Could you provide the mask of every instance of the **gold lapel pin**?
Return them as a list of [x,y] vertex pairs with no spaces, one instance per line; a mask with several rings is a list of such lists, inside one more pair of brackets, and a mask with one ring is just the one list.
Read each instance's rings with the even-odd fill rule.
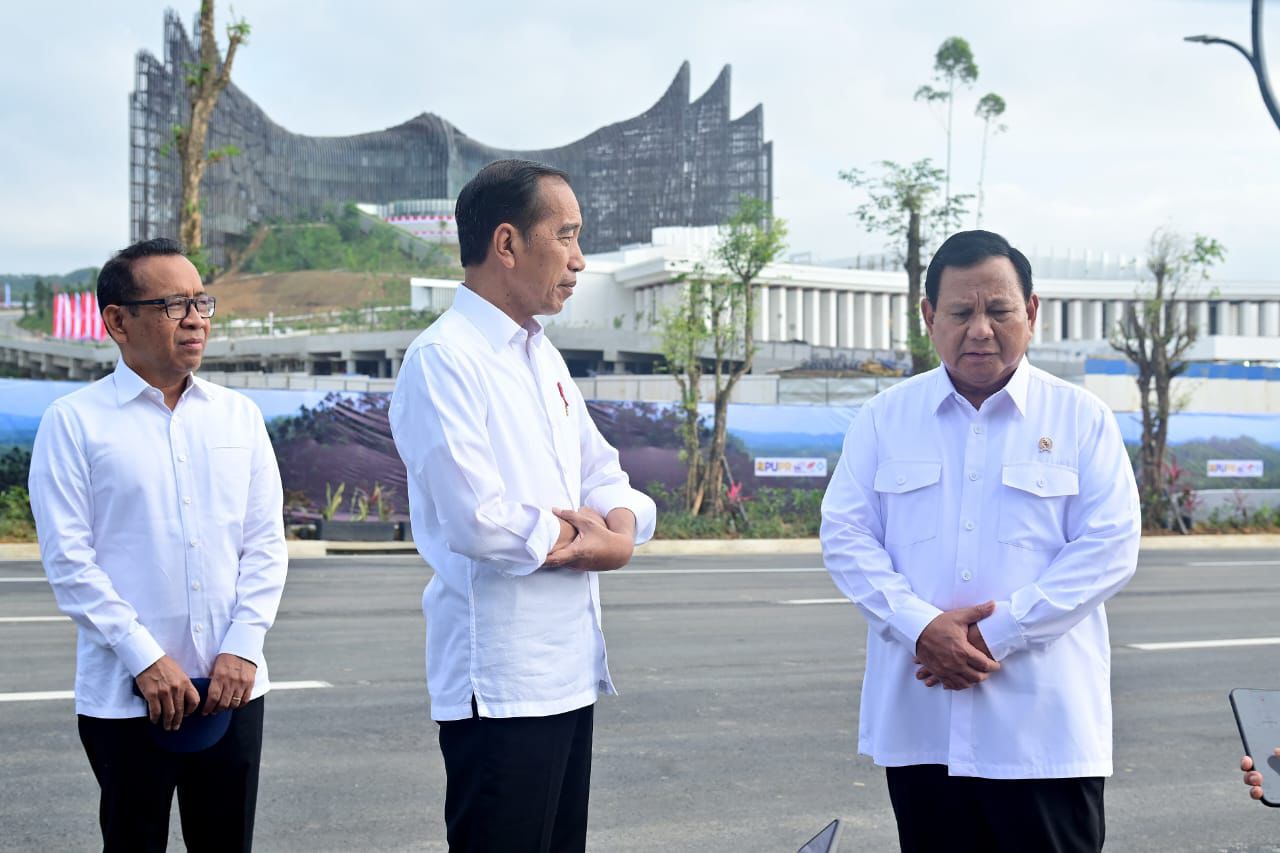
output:
[[1046,436],[1039,439],[1038,446],[1040,452],[1048,452],[1052,450],[1053,446],[1053,440]]

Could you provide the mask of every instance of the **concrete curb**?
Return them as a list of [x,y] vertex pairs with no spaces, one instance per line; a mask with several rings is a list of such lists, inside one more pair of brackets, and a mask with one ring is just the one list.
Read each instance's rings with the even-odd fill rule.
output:
[[[638,556],[722,556],[776,554],[817,556],[822,553],[818,539],[737,539],[715,540],[660,540],[651,541],[635,549]],[[1145,551],[1236,549],[1280,549],[1280,534],[1241,534],[1233,535],[1143,536],[1141,549]],[[288,550],[290,559],[307,559],[334,556],[369,555],[412,555],[418,553],[412,542],[346,542],[315,540],[288,540]],[[34,561],[40,559],[37,543],[0,543],[0,561]]]

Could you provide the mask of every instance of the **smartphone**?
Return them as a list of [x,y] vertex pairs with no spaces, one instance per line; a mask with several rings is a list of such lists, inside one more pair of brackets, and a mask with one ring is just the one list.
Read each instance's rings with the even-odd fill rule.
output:
[[1237,688],[1230,691],[1230,701],[1246,754],[1253,759],[1254,767],[1263,775],[1263,803],[1272,807],[1280,807],[1280,756],[1275,756],[1274,749],[1280,746],[1280,690],[1269,690]]

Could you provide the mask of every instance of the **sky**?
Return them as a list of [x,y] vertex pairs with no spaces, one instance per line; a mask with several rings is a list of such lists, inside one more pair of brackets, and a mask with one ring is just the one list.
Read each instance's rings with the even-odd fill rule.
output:
[[[883,251],[885,238],[865,232],[851,213],[865,198],[837,177],[842,168],[873,168],[880,161],[946,160],[942,110],[912,100],[916,88],[931,81],[934,52],[951,35],[969,40],[981,75],[955,98],[952,187],[957,192],[976,192],[983,127],[972,111],[980,95],[995,91],[1007,101],[1006,130],[989,141],[983,223],[1032,255],[1139,254],[1157,226],[1214,236],[1228,249],[1219,280],[1280,281],[1275,255],[1280,195],[1280,130],[1270,121],[1248,63],[1228,48],[1185,44],[1181,37],[1205,32],[1249,44],[1249,0],[919,0],[894,4],[869,0],[687,0],[446,3],[428,0],[237,0],[233,10],[252,24],[252,37],[236,58],[232,79],[278,123],[297,134],[338,136],[379,130],[431,111],[485,144],[512,149],[554,148],[644,111],[665,91],[683,60],[691,61],[694,98],[702,93],[726,63],[732,66],[733,116],[763,103],[766,139],[774,141],[774,211],[790,225],[789,251],[821,262]],[[60,273],[100,263],[128,241],[128,102],[137,50],[162,56],[164,2],[64,0],[56,4],[8,4],[0,78],[0,273]],[[1273,68],[1280,62],[1280,4],[1273,3],[1266,30]],[[189,28],[199,2],[187,0],[177,9]],[[229,9],[218,2],[219,32]]]

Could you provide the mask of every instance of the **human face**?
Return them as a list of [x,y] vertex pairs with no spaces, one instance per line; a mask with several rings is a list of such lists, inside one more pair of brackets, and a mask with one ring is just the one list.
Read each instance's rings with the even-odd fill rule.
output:
[[585,262],[579,243],[582,219],[576,196],[568,184],[557,178],[542,178],[539,182],[539,201],[543,216],[523,234],[515,235],[513,278],[510,306],[515,319],[522,324],[535,315],[553,315],[560,312],[576,286],[577,274],[585,268]]
[[928,333],[957,390],[976,407],[1006,384],[1025,354],[1031,339],[1038,309],[1038,297],[1034,294],[1025,302],[1015,267],[1008,258],[995,256],[967,268],[945,267],[940,275],[936,308],[926,299],[922,301],[922,309]]
[[[211,325],[210,319],[200,317],[192,305],[182,320],[169,319],[161,305],[144,305],[135,307],[136,317],[128,307],[109,306],[107,323],[127,365],[151,385],[163,390],[184,385],[188,376],[200,366]],[[199,273],[185,257],[178,255],[143,257],[132,264],[132,275],[140,289],[135,299],[156,299],[178,295],[193,297],[205,293]]]

